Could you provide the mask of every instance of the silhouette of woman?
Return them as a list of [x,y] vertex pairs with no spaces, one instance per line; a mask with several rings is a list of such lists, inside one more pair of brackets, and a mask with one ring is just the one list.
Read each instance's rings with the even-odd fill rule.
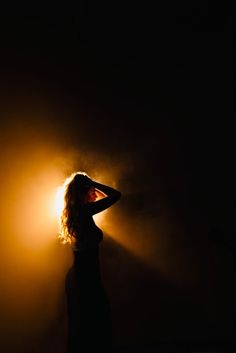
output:
[[111,352],[112,348],[112,323],[110,307],[108,298],[104,289],[100,272],[99,253],[99,244],[103,238],[103,232],[96,224],[93,218],[94,215],[108,208],[120,199],[121,193],[117,190],[111,187],[92,180],[86,173],[78,172],[73,174],[65,181],[64,206],[60,221],[60,237],[64,243],[68,242],[72,245],[73,255],[73,263],[66,276],[65,287],[67,301],[68,323],[68,353],[81,352],[87,352],[92,353],[96,351]]

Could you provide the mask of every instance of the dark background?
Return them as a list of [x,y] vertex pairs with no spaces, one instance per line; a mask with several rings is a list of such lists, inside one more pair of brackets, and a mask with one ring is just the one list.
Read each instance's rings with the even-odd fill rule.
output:
[[[188,266],[201,266],[192,276],[198,276],[197,286],[186,289],[186,283],[193,280],[190,274],[185,276],[184,286],[170,280],[167,268],[164,276],[155,269],[150,269],[117,244],[104,242],[104,274],[114,307],[116,340],[117,346],[129,344],[136,349],[143,345],[171,347],[198,347],[203,350],[231,350],[235,337],[233,286],[235,245],[234,228],[233,121],[234,31],[233,2],[191,1],[130,4],[124,3],[90,4],[68,1],[63,3],[36,1],[29,4],[20,3],[6,5],[1,11],[1,106],[2,142],[5,137],[6,126],[20,126],[14,114],[16,110],[25,113],[27,103],[43,101],[54,107],[55,115],[41,120],[26,118],[31,130],[47,128],[54,129],[63,148],[86,151],[92,165],[100,163],[94,152],[111,162],[112,166],[124,163],[124,174],[119,176],[117,184],[123,195],[119,205],[119,214],[127,214],[126,222],[136,218],[140,229],[139,241],[144,245],[147,236],[146,223],[150,223],[150,233],[159,232],[157,220],[164,214],[175,236],[165,241],[172,257],[171,263],[178,270],[182,259],[173,255],[177,242],[185,254],[195,254],[194,260],[187,262]],[[155,248],[156,239],[152,236],[148,241]],[[151,255],[155,260],[155,250]]]

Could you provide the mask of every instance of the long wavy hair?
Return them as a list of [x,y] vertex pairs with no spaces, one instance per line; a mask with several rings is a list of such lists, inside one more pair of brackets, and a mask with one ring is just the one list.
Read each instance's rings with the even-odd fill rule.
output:
[[65,181],[63,185],[64,194],[63,199],[64,205],[60,216],[59,223],[60,230],[59,231],[59,238],[63,244],[67,243],[71,243],[73,239],[78,237],[77,230],[79,209],[85,202],[88,191],[91,186],[91,180],[85,172],[75,172],[70,175]]

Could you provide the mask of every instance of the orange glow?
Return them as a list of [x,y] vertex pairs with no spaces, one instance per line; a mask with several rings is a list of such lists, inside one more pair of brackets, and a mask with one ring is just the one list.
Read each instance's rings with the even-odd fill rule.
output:
[[60,216],[63,210],[64,204],[64,188],[65,187],[61,186],[57,188],[55,196],[55,213],[58,219],[59,219]]
[[105,210],[95,215],[93,216],[95,217],[93,217],[97,225],[102,228],[104,223],[105,218],[107,210]]
[[[76,170],[84,170],[90,172],[96,181],[100,179],[101,171],[111,171],[119,180],[118,169],[123,169],[123,164],[119,167],[117,163],[111,163],[110,159],[86,148],[86,154],[77,145],[76,150],[65,142],[65,131],[58,131],[57,126],[49,116],[40,103],[39,116],[35,115],[31,116],[33,110],[29,107],[30,118],[18,117],[18,109],[16,109],[16,118],[4,123],[2,134],[0,159],[2,168],[0,187],[1,187],[1,269],[1,290],[0,307],[1,317],[0,324],[2,336],[8,351],[43,351],[45,347],[41,346],[39,342],[44,342],[45,334],[51,333],[56,318],[64,319],[64,285],[65,273],[71,265],[73,259],[70,245],[62,247],[58,240],[59,216],[62,209],[62,183],[67,175]],[[99,227],[103,228],[103,221],[106,215],[106,210],[94,216]],[[64,343],[63,332],[59,331],[60,350]],[[104,175],[104,184],[112,179],[111,175]]]
[[23,189],[22,194],[20,191],[19,200],[17,197],[18,208],[15,217],[15,224],[18,228],[17,233],[20,234],[19,241],[26,246],[32,248],[36,248],[47,247],[50,243],[56,239],[57,227],[57,221],[54,203],[55,193],[55,187],[54,185],[56,176],[52,174],[48,171],[48,175],[43,173],[35,178],[32,183],[29,182],[27,186],[27,194]]

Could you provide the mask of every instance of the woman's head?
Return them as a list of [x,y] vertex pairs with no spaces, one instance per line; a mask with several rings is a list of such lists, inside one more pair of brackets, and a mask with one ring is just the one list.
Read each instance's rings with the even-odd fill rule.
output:
[[68,203],[74,205],[82,205],[87,202],[88,195],[89,191],[92,186],[92,180],[85,174],[87,173],[78,172],[73,174],[69,178],[66,183],[65,189],[65,193],[64,197],[65,199],[65,203]]
[[64,206],[63,211],[60,218],[60,233],[59,237],[62,238],[64,243],[71,242],[71,238],[75,236],[76,230],[76,225],[78,221],[78,216],[79,208],[88,202],[92,202],[96,200],[96,194],[95,189],[91,180],[86,173],[82,172],[77,172],[72,174],[68,177],[64,183]]

